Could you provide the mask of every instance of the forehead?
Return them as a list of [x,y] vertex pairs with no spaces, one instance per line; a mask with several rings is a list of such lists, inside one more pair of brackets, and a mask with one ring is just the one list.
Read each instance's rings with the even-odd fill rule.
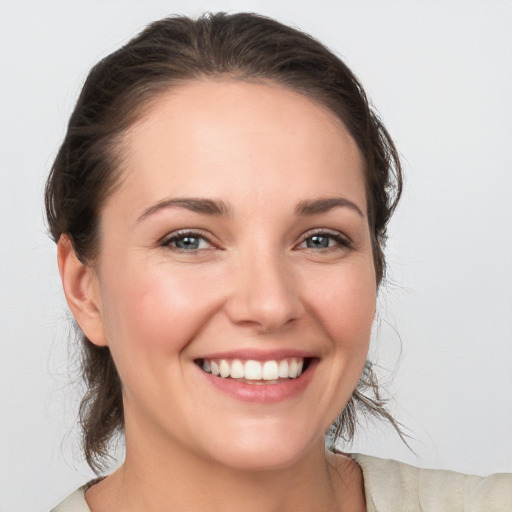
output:
[[272,83],[257,83],[228,79],[218,79],[184,83],[160,94],[146,107],[142,116],[126,133],[123,144],[124,154],[121,189],[131,189],[133,204],[151,200],[160,194],[228,197],[233,194],[240,195],[270,194],[284,200],[288,192],[304,193],[308,191],[315,196],[331,196],[337,192],[351,194],[362,203],[361,208],[366,206],[362,157],[356,144],[341,120],[326,107],[302,94]]

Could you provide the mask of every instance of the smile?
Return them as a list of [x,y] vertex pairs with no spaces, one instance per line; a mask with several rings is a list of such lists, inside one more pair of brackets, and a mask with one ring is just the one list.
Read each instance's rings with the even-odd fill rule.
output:
[[295,353],[281,350],[265,354],[250,350],[241,350],[234,354],[213,354],[193,360],[198,370],[204,377],[209,386],[238,400],[269,405],[292,399],[300,395],[309,385],[321,360],[315,355]]
[[308,363],[308,359],[292,357],[278,360],[259,361],[251,359],[245,361],[238,359],[203,359],[198,362],[199,366],[207,373],[223,378],[239,379],[246,381],[272,383],[276,383],[283,380],[294,379],[300,376]]

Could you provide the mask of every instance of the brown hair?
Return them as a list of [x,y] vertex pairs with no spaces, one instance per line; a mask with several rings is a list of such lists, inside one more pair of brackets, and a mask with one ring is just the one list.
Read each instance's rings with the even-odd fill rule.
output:
[[[342,61],[319,42],[304,33],[259,15],[242,13],[230,15],[220,13],[205,15],[196,20],[180,16],[167,18],[153,23],[123,47],[100,61],[89,73],[69,122],[67,133],[56,158],[46,185],[46,211],[51,236],[57,242],[62,234],[68,235],[80,260],[85,264],[92,264],[97,254],[99,210],[118,183],[123,134],[140,115],[144,106],[158,94],[183,81],[226,75],[240,80],[271,81],[299,92],[325,105],[342,120],[358,145],[365,161],[369,219],[377,281],[381,283],[385,270],[384,247],[386,239],[386,227],[400,197],[402,185],[401,168],[397,151],[388,133],[371,107],[358,80]],[[80,414],[86,460],[94,470],[99,471],[108,455],[109,442],[124,426],[121,384],[108,347],[97,347],[83,335],[83,374],[87,389],[81,403]],[[334,436],[349,439],[354,435],[357,409],[388,419],[398,429],[380,397],[371,364],[367,363],[358,388],[330,431]]]

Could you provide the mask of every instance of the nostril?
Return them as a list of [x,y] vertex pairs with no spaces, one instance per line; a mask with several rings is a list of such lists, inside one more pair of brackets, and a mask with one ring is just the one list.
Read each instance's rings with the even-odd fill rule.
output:
[[261,333],[273,333],[303,316],[304,308],[298,294],[293,291],[295,280],[280,272],[271,261],[259,264],[253,263],[247,264],[243,274],[234,278],[235,285],[226,302],[226,311],[231,321],[237,324],[254,328]]

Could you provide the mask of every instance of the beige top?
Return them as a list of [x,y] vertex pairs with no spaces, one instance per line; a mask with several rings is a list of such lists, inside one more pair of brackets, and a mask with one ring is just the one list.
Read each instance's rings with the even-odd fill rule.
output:
[[[367,512],[512,512],[512,474],[495,474],[487,477],[471,476],[449,471],[422,469],[396,461],[381,459],[365,455],[354,454],[350,455],[362,468],[366,495]],[[88,484],[78,489],[50,512],[91,512],[84,497]]]
[[485,477],[467,475],[450,471],[423,469],[399,462],[354,454],[350,456],[362,467],[365,489],[367,512],[512,512],[512,474],[501,473]]

